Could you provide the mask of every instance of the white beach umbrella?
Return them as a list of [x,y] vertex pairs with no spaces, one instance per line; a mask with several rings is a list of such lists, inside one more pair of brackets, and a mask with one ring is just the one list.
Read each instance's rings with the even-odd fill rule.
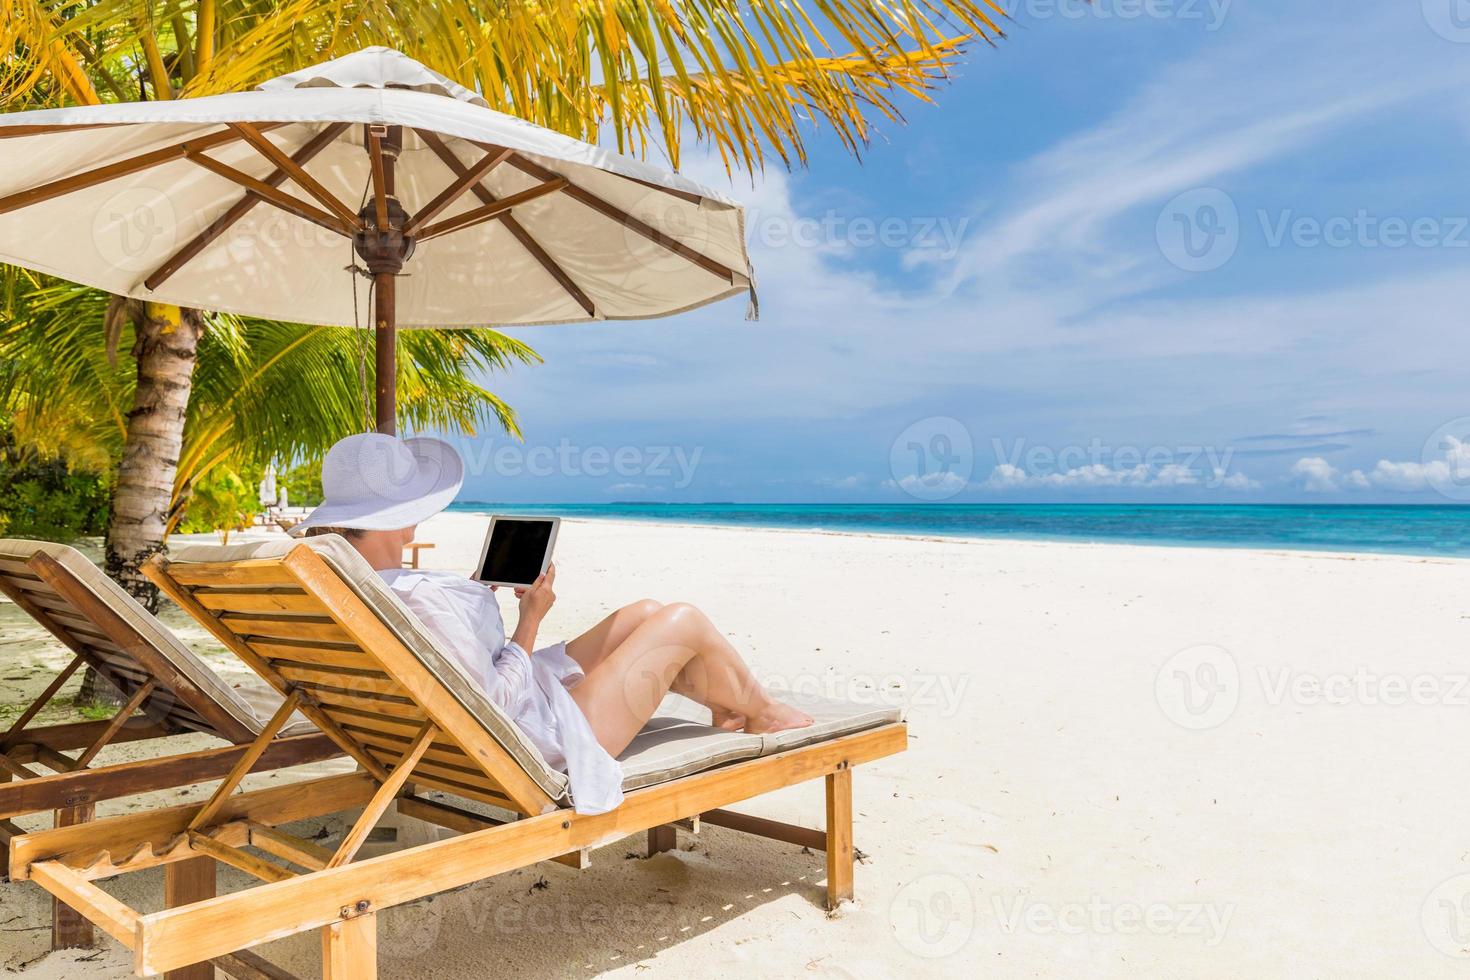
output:
[[263,506],[275,506],[278,497],[276,472],[274,466],[268,466],[258,488],[258,501]]
[[369,310],[356,273],[371,277],[377,345],[379,431],[394,430],[395,327],[497,326],[661,317],[752,290],[741,207],[695,182],[492,110],[476,94],[393,50],[370,49],[266,82],[256,91],[195,98],[0,114],[0,260],[137,299],[312,324],[353,324]]

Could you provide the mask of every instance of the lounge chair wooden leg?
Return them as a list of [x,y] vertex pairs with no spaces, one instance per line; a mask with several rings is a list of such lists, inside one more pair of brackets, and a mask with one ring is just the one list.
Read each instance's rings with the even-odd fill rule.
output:
[[[53,898],[52,948],[90,947],[95,944],[95,932],[90,921],[58,899]],[[95,806],[90,804],[56,810],[54,816],[54,826],[59,828],[89,822],[94,814]]]
[[674,850],[677,845],[677,836],[675,827],[671,825],[661,825],[647,829],[647,856],[651,857],[657,854]]
[[826,852],[827,888],[827,908],[834,909],[842,902],[854,898],[853,869],[854,860],[852,834],[852,769],[843,768],[826,776],[827,848]]
[[323,980],[377,980],[377,944],[376,913],[367,913],[322,928],[323,950]]
[[[166,908],[177,908],[214,897],[216,893],[216,863],[211,857],[200,857],[166,864],[165,869],[164,895]],[[165,972],[165,980],[215,980],[215,968],[211,963],[205,962]]]

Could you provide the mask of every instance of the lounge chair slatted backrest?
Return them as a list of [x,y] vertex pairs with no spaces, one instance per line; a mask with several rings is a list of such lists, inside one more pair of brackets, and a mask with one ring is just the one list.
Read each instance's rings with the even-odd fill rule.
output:
[[56,543],[0,538],[0,590],[81,659],[119,689],[125,700],[132,700],[148,683],[154,686],[139,707],[142,714],[169,732],[196,731],[217,735],[235,744],[253,739],[260,729],[256,708],[229,686],[126,592],[76,549]]
[[[412,769],[413,783],[532,815],[555,808],[566,799],[567,777],[551,768],[504,713],[481,693],[359,554],[342,537],[325,535],[298,542],[276,541],[225,548],[179,549],[170,561],[151,561],[145,571],[170,597],[187,609],[283,695],[300,697],[300,709],[378,779],[385,781],[411,750],[421,749]],[[433,725],[426,746],[416,744]]]

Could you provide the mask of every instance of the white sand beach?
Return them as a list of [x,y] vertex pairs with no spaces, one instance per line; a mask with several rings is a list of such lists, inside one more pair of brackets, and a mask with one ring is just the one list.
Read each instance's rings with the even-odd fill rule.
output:
[[[737,971],[763,977],[1461,977],[1470,953],[1470,793],[1462,751],[1470,721],[1470,561],[1104,545],[971,541],[568,520],[558,542],[558,601],[542,637],[577,633],[617,606],[645,596],[700,604],[772,683],[907,705],[910,751],[856,770],[857,903],[830,917],[822,908],[822,855],[716,828],[680,837],[680,851],[645,860],[641,838],[600,849],[585,872],[547,863],[383,914],[380,970],[384,977],[680,977]],[[45,893],[31,884],[0,884],[0,965],[17,977],[74,979],[127,976],[128,954],[105,936],[98,950],[47,953]],[[10,605],[0,609],[0,703],[15,705],[64,659]],[[421,527],[427,566],[468,570],[482,538],[483,517],[446,513]],[[822,813],[821,783],[748,802],[747,811],[818,827]],[[258,950],[307,978],[319,972],[319,938],[307,933]],[[150,872],[103,884],[149,909],[161,904],[161,875]],[[400,840],[426,832],[403,822]]]

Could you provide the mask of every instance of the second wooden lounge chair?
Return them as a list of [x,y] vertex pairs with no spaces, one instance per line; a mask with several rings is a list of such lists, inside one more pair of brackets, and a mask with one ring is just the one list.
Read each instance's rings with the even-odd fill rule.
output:
[[[23,832],[13,818],[54,810],[58,826],[90,821],[98,801],[218,779],[230,772],[281,703],[281,696],[262,684],[232,689],[169,630],[76,549],[60,544],[18,539],[0,539],[0,591],[73,653],[72,660],[0,735],[0,844]],[[121,692],[125,703],[110,719],[43,726],[32,722],[82,666],[90,666]],[[100,767],[92,764],[107,745],[193,732],[215,736],[233,745]],[[297,715],[258,761],[260,769],[297,765],[336,756],[340,751],[305,718]],[[58,908],[53,934],[54,945],[87,945],[91,938],[90,926]]]
[[[731,733],[678,718],[656,718],[622,756],[626,799],[614,812],[585,816],[568,807],[566,777],[550,768],[504,715],[474,688],[372,569],[341,537],[325,536],[302,542],[217,550],[150,565],[149,575],[284,695],[284,704],[251,751],[263,751],[275,726],[298,707],[363,767],[360,772],[231,796],[238,781],[231,775],[208,802],[30,834],[10,842],[12,877],[35,882],[78,909],[133,951],[135,972],[189,979],[210,977],[210,962],[237,976],[265,969],[248,947],[306,930],[323,931],[323,976],[332,980],[369,980],[376,975],[376,912],[546,859],[582,867],[591,849],[649,830],[651,844],[679,821],[699,820],[826,851],[828,904],[853,896],[852,767],[904,750],[907,732],[897,710],[833,702],[811,705],[819,722],[811,728],[765,736]],[[819,777],[826,782],[826,831],[796,827],[721,809],[733,803]],[[400,812],[462,832],[461,836],[354,861],[370,830],[395,801]],[[93,884],[100,878],[163,865],[168,909],[143,915]],[[360,807],[362,812],[333,851],[281,832],[284,823]],[[489,803],[508,812],[503,822],[415,795],[421,787]],[[257,887],[215,897],[216,860],[262,879]]]

